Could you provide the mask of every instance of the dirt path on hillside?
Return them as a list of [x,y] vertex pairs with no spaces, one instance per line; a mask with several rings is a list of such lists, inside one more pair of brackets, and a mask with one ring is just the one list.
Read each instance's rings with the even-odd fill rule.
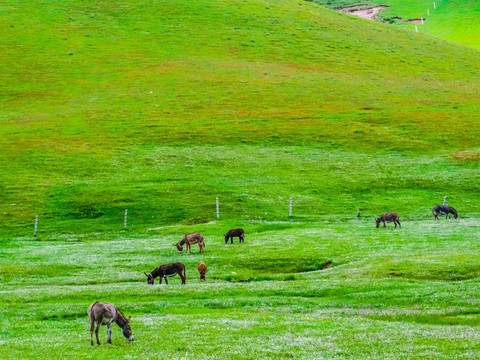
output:
[[361,17],[370,20],[375,20],[375,16],[383,9],[390,6],[385,5],[381,5],[373,7],[365,8],[358,8],[363,5],[353,5],[355,6],[345,7],[338,10],[341,12],[346,13],[352,15]]

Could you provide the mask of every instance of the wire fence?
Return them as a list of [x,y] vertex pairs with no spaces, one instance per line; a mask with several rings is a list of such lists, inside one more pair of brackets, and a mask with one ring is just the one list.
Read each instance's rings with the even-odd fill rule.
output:
[[[144,231],[153,230],[174,224],[188,226],[206,224],[216,221],[221,221],[239,226],[245,223],[259,221],[272,222],[313,221],[333,219],[335,221],[341,221],[357,219],[365,219],[372,220],[383,212],[397,211],[403,220],[412,220],[422,218],[430,218],[432,206],[416,209],[400,206],[394,209],[383,204],[371,204],[367,201],[359,206],[353,206],[351,202],[342,212],[334,211],[319,199],[299,196],[295,197],[267,199],[248,199],[240,198],[233,202],[217,197],[211,204],[197,207],[193,206],[187,211],[170,210],[163,208],[154,209],[150,208],[132,207],[121,210],[117,209],[108,209],[103,212],[95,207],[67,214],[49,213],[38,214],[29,222],[19,224],[13,234],[36,237],[38,235],[53,237],[63,234],[77,234],[128,231]],[[352,199],[343,199],[344,206]],[[443,204],[447,205],[447,195],[443,199]]]

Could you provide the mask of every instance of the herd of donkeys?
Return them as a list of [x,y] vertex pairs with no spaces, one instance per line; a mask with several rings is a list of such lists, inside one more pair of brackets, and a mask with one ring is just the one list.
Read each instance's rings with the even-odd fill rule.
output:
[[[107,325],[107,342],[111,344],[111,333],[114,321],[122,329],[122,333],[129,341],[133,341],[134,339],[130,325],[130,317],[127,318],[122,315],[114,305],[110,303],[95,302],[88,307],[88,315],[90,323],[91,345],[93,345],[93,332],[95,331],[97,344],[100,345],[98,334],[101,325]],[[186,284],[185,264],[178,262],[176,263],[162,265],[153,270],[150,274],[145,273],[148,285],[153,285],[155,278],[159,277],[159,283],[161,284],[163,278],[168,286],[167,278],[172,277],[178,274],[181,278],[182,284]],[[190,253],[192,244],[199,244],[200,253],[204,252],[205,242],[202,233],[191,233],[184,236],[179,242],[173,245],[181,252],[183,251],[183,246],[186,245],[186,251]],[[230,229],[225,235],[225,244],[229,240],[233,244],[233,238],[238,236],[240,244],[244,242],[245,234],[243,229]],[[200,274],[200,281],[205,281],[205,275],[207,271],[207,265],[201,260],[198,265],[198,270]]]
[[[134,339],[130,325],[130,317],[124,317],[113,304],[107,303],[95,302],[88,307],[88,316],[90,321],[91,345],[93,345],[93,333],[95,328],[96,342],[100,345],[98,334],[99,329],[101,325],[107,325],[107,341],[111,344],[111,334],[113,323],[117,323],[122,330],[123,335],[130,341]],[[147,284],[154,285],[154,279],[158,277],[160,285],[163,278],[168,285],[167,277],[172,277],[178,274],[181,278],[182,284],[186,284],[185,264],[179,262],[175,263],[162,265],[153,270],[150,274],[144,273],[147,278]],[[184,236],[178,243],[174,244],[180,253],[183,251],[183,246],[186,245],[186,251],[190,253],[192,244],[199,244],[200,253],[204,252],[205,242],[202,233],[191,233]],[[434,218],[439,221],[438,214],[445,214],[447,219],[452,215],[456,219],[458,219],[458,212],[452,207],[445,205],[435,205],[433,209]],[[378,228],[381,222],[386,228],[386,222],[393,222],[396,229],[397,225],[401,227],[398,214],[394,212],[385,213],[376,219],[376,227]],[[233,244],[233,238],[238,237],[240,243],[244,242],[245,235],[244,229],[230,229],[225,235],[225,244],[229,241]],[[200,276],[200,281],[205,281],[205,275],[207,271],[207,265],[201,260],[198,265],[198,269]]]
[[[438,215],[441,214],[446,215],[446,219],[450,218],[450,213],[456,219],[458,219],[458,212],[452,207],[445,205],[435,205],[432,211],[434,216],[435,220],[439,220]],[[401,227],[398,213],[394,212],[384,213],[380,217],[376,218],[376,227],[378,228],[381,222],[386,228],[386,222],[394,222],[395,228],[398,226]]]

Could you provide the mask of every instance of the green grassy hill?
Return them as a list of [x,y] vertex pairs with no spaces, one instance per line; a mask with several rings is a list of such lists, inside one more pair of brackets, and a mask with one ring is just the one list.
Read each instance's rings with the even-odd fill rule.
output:
[[422,32],[434,36],[450,41],[455,42],[480,50],[480,3],[477,1],[471,1],[450,0],[448,1],[442,1],[438,4],[437,9],[428,20],[425,24],[426,25]]
[[[387,0],[383,1],[373,0],[360,1],[342,0],[332,0],[328,1],[320,0],[315,0],[315,2],[333,9],[361,4],[365,7],[381,5],[386,5],[389,7],[382,10],[376,17],[378,20],[390,22],[405,28],[413,30],[416,25],[419,32],[476,49],[480,49],[480,38],[478,35],[480,32],[480,3],[476,1],[448,0],[436,0],[434,9],[434,1],[426,0],[411,1],[395,0]],[[424,18],[424,24],[416,24],[406,22],[406,20]]]
[[[193,359],[372,359],[479,358],[478,309],[480,191],[478,183],[480,123],[478,117],[480,87],[478,51],[393,26],[350,17],[308,2],[276,1],[72,1],[50,2],[6,0],[0,6],[3,27],[0,58],[0,293],[7,306],[0,308],[0,351],[6,359],[86,358]],[[100,329],[101,346],[91,347],[86,308],[94,301],[114,302],[126,316],[131,316],[135,343],[127,343],[114,324],[113,345],[106,345],[106,327]],[[176,276],[165,286],[147,286],[143,272],[179,260],[187,266],[187,283],[184,287]],[[180,254],[172,245],[186,233],[199,231],[206,235],[205,253]],[[434,221],[430,209],[445,198],[460,212],[460,220]],[[375,228],[373,216],[389,211],[399,211],[402,227]],[[222,234],[234,227],[245,227],[245,244],[225,245]],[[207,283],[199,283],[196,267],[200,259],[208,264]],[[39,214],[39,233],[33,238],[33,221]],[[220,220],[215,216],[215,197],[220,198]],[[123,231],[123,214],[128,209],[128,229]],[[289,197],[293,197],[293,218],[288,216]]]
[[131,210],[131,224],[142,227],[179,222],[195,223],[214,219],[214,198],[220,197],[223,217],[238,219],[258,218],[276,219],[285,217],[289,196],[295,197],[296,215],[309,218],[329,213],[353,215],[360,206],[371,215],[393,207],[416,218],[429,213],[431,206],[448,194],[463,213],[478,212],[478,186],[474,176],[479,160],[478,83],[478,52],[380,24],[345,16],[310,3],[251,1],[241,3],[196,1],[161,2],[71,2],[36,5],[36,2],[7,2],[2,5],[6,27],[0,59],[2,91],[1,136],[1,220],[8,232],[23,233],[38,213],[44,227],[68,232],[86,228],[104,230],[122,222],[125,207]]

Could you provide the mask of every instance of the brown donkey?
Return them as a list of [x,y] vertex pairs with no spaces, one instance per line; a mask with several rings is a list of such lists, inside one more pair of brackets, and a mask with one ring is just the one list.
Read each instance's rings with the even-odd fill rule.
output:
[[96,324],[95,332],[97,344],[100,345],[98,333],[101,325],[107,325],[107,342],[111,344],[111,335],[113,323],[114,321],[122,329],[122,333],[129,341],[133,341],[134,339],[130,325],[130,317],[126,318],[118,311],[114,305],[110,303],[94,302],[88,307],[88,315],[90,323],[91,341],[91,345],[93,345],[93,333],[95,325]]
[[202,261],[201,260],[198,264],[198,269],[200,276],[200,281],[205,281],[205,275],[208,270],[206,264]]
[[176,246],[180,253],[181,252],[183,251],[183,246],[185,243],[187,252],[191,252],[191,245],[194,244],[198,243],[201,254],[204,250],[205,244],[203,235],[200,233],[193,233],[189,234],[186,234],[177,244],[173,244],[173,246]]
[[386,227],[386,222],[394,222],[395,228],[397,227],[397,222],[399,227],[401,227],[401,225],[399,220],[399,216],[397,213],[393,212],[390,213],[386,213],[382,214],[379,218],[376,219],[376,227],[378,228],[380,223],[383,222],[384,227]]
[[159,284],[162,284],[162,278],[165,279],[165,283],[168,285],[167,277],[172,277],[178,274],[181,278],[182,284],[186,284],[186,280],[185,265],[182,263],[176,262],[178,263],[166,264],[162,265],[154,270],[149,274],[144,273],[147,277],[147,283],[153,286],[155,277],[159,277]]

